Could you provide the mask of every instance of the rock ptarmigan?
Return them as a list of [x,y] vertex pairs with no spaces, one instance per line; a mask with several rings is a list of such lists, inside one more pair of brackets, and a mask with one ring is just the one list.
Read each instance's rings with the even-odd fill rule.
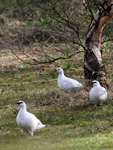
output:
[[56,71],[57,71],[59,75],[58,76],[58,87],[63,90],[70,90],[70,91],[74,90],[75,91],[81,88],[82,86],[83,88],[83,85],[77,81],[73,79],[69,78],[64,75],[64,73],[63,69],[59,68],[57,68]]
[[39,119],[37,119],[35,115],[28,112],[27,113],[26,106],[26,105],[24,101],[18,101],[17,104],[20,105],[20,109],[17,115],[16,120],[18,126],[24,131],[25,135],[31,134],[29,135],[33,136],[34,131],[39,129],[45,127],[45,125],[43,125]]
[[107,100],[107,92],[105,88],[101,86],[99,82],[97,80],[93,80],[95,81],[92,81],[92,85],[93,85],[92,89],[90,90],[89,97],[91,101],[95,104],[95,106],[99,105],[103,105],[103,102]]

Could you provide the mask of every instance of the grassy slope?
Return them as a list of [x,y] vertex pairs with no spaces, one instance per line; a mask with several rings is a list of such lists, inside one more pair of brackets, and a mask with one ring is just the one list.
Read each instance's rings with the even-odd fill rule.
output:
[[[70,77],[74,78],[78,80],[84,84],[83,71],[81,61],[84,61],[80,59],[81,55],[75,56],[72,60],[63,62],[58,62],[49,66],[37,66],[33,67],[24,65],[19,61],[10,53],[4,52],[3,48],[7,46],[3,44],[0,48],[0,150],[27,150],[31,149],[36,150],[55,150],[59,149],[62,150],[81,149],[85,150],[92,149],[100,150],[109,149],[113,149],[113,110],[112,97],[113,87],[112,89],[113,81],[113,75],[112,73],[113,69],[112,62],[113,64],[113,59],[111,51],[108,51],[104,56],[105,61],[109,63],[106,66],[108,74],[108,83],[110,84],[110,88],[108,91],[108,99],[106,103],[101,107],[94,107],[94,105],[90,104],[88,96],[90,94],[86,91],[82,90],[78,93],[68,94],[59,90],[57,87],[57,75],[54,69],[59,66],[66,70],[66,75]],[[26,137],[23,133],[18,127],[16,123],[16,116],[18,112],[19,108],[15,103],[19,100],[24,100],[27,104],[27,110],[35,114],[47,127],[35,132],[33,137]],[[14,6],[15,1],[10,1],[4,0],[4,5],[1,5],[1,13],[5,14],[3,26],[1,23],[1,29],[4,35],[10,35],[12,38],[17,32],[20,27],[27,28],[28,26],[27,21],[20,25],[18,20],[12,20],[12,12],[10,16],[10,10],[7,14],[7,6],[10,7],[11,5],[11,13],[12,11],[12,6]],[[74,100],[72,107],[69,107],[69,103],[73,98]],[[112,25],[110,29],[108,25],[110,31],[108,35],[111,36]],[[111,48],[106,45],[106,51]],[[8,36],[8,41],[13,39]],[[8,29],[11,29],[9,33]],[[7,26],[9,24],[10,28]],[[12,34],[10,34],[12,30]],[[2,21],[2,15],[1,18]]]
[[[87,91],[82,90],[78,93],[68,94],[62,91],[57,88],[57,73],[53,71],[57,67],[57,63],[49,66],[36,67],[27,66],[16,60],[12,54],[4,53],[0,58],[1,62],[0,85],[0,150],[15,149],[15,150],[22,149],[20,150],[28,149],[26,150],[33,149],[43,150],[44,149],[48,150],[59,149],[97,149],[113,149],[113,117],[112,94],[112,86],[110,88],[108,91],[109,96],[107,101],[100,107],[96,107],[92,104],[90,104]],[[17,127],[15,119],[19,108],[16,104],[17,101],[23,99],[27,104],[27,110],[35,114],[47,127],[35,132],[33,137],[25,137],[24,133]],[[68,62],[62,63],[61,67],[65,66],[65,75],[75,78],[84,83],[83,75],[83,71],[79,60],[78,68],[72,63],[69,69],[66,69]],[[112,85],[112,65],[110,67],[108,64],[109,77],[108,82]],[[71,99],[75,99],[72,107],[69,107],[69,103]],[[108,56],[103,57],[107,60]],[[73,62],[75,61],[73,58]],[[76,60],[77,62],[77,56]],[[76,76],[73,75],[76,74]]]

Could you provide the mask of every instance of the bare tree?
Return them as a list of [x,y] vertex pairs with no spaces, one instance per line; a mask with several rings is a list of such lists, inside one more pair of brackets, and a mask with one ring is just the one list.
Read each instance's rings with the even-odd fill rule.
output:
[[[21,28],[16,28],[11,30],[9,25],[8,29],[13,33],[13,37],[11,37],[12,43],[7,42],[9,39],[7,41],[6,37],[2,36],[5,42],[15,55],[25,63],[29,63],[35,65],[55,62],[60,59],[68,59],[81,52],[84,52],[84,74],[86,82],[86,86],[91,86],[91,81],[95,79],[99,80],[102,85],[106,87],[107,83],[106,70],[102,60],[102,51],[101,47],[102,39],[102,32],[104,28],[107,23],[113,16],[113,1],[109,0],[108,1],[104,0],[85,0],[81,1],[77,0],[70,1],[62,0],[54,0],[43,2],[35,0],[25,2],[24,6],[18,2],[18,7],[16,11],[14,11],[14,15],[20,20],[20,24]],[[21,53],[22,57],[17,54]],[[89,31],[87,33],[87,26]],[[90,23],[89,27],[88,27],[89,21]],[[83,43],[85,38],[85,44]],[[23,24],[24,28],[22,28]],[[28,26],[32,26],[31,28]]]
[[[84,47],[83,40],[82,36],[83,37],[84,32],[83,28],[86,26],[81,27],[80,24],[83,17],[84,12],[80,11],[83,6],[81,2],[77,1],[72,1],[52,0],[49,2],[47,1],[43,3],[39,3],[38,4],[36,0],[31,1],[31,0],[25,3],[25,8],[18,0],[18,7],[16,11],[13,12],[20,12],[15,14],[20,21],[23,16],[24,20],[22,20],[24,26],[28,21],[30,25],[31,24],[32,24],[32,28],[27,27],[22,29],[22,27],[20,28],[14,27],[16,28],[11,31],[10,27],[7,28],[12,32],[13,36],[11,39],[13,41],[10,45],[8,41],[9,37],[7,40],[3,35],[3,38],[5,42],[14,54],[25,63],[35,64],[33,65],[40,64],[51,63],[56,61],[60,59],[68,59],[72,57],[78,53],[83,52]],[[18,54],[20,53],[24,55],[26,59],[22,59]],[[74,14],[79,14],[79,16],[78,16]],[[19,17],[22,16],[21,18]]]
[[[87,6],[86,6],[90,13],[92,17],[92,19],[90,25],[89,25],[87,34],[85,42],[85,48],[86,48],[84,56],[84,73],[86,81],[86,85],[89,86],[91,85],[91,81],[95,79],[99,80],[102,86],[107,87],[107,82],[106,69],[104,63],[103,65],[102,56],[102,51],[101,47],[102,39],[102,32],[104,28],[107,23],[113,16],[113,1],[101,1],[97,3],[87,0]],[[98,9],[97,13],[94,15],[92,10],[92,6],[93,4],[97,5]]]

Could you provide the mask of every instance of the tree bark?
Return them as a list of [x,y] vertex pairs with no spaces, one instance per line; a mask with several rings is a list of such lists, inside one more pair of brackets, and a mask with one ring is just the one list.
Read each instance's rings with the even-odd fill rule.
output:
[[[85,41],[85,47],[86,49],[84,55],[84,69],[85,83],[87,88],[89,89],[91,88],[91,84],[92,80],[98,80],[103,87],[107,88],[108,86],[107,81],[107,77],[105,65],[103,64],[102,57],[101,43],[102,37],[102,32],[107,23],[113,16],[113,5],[112,3],[109,7],[110,10],[108,12],[108,7],[105,3],[103,7],[106,9],[107,14],[103,16],[102,15],[100,12],[100,10],[98,10],[93,19],[91,22],[90,26],[89,26],[87,35]],[[104,8],[99,8],[102,9]]]

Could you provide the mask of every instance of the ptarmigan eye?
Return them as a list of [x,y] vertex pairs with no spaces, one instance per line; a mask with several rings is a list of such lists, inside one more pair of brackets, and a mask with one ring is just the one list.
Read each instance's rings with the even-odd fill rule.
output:
[[96,83],[98,82],[92,82],[92,84]]
[[22,101],[18,101],[17,104],[19,104],[24,103]]

